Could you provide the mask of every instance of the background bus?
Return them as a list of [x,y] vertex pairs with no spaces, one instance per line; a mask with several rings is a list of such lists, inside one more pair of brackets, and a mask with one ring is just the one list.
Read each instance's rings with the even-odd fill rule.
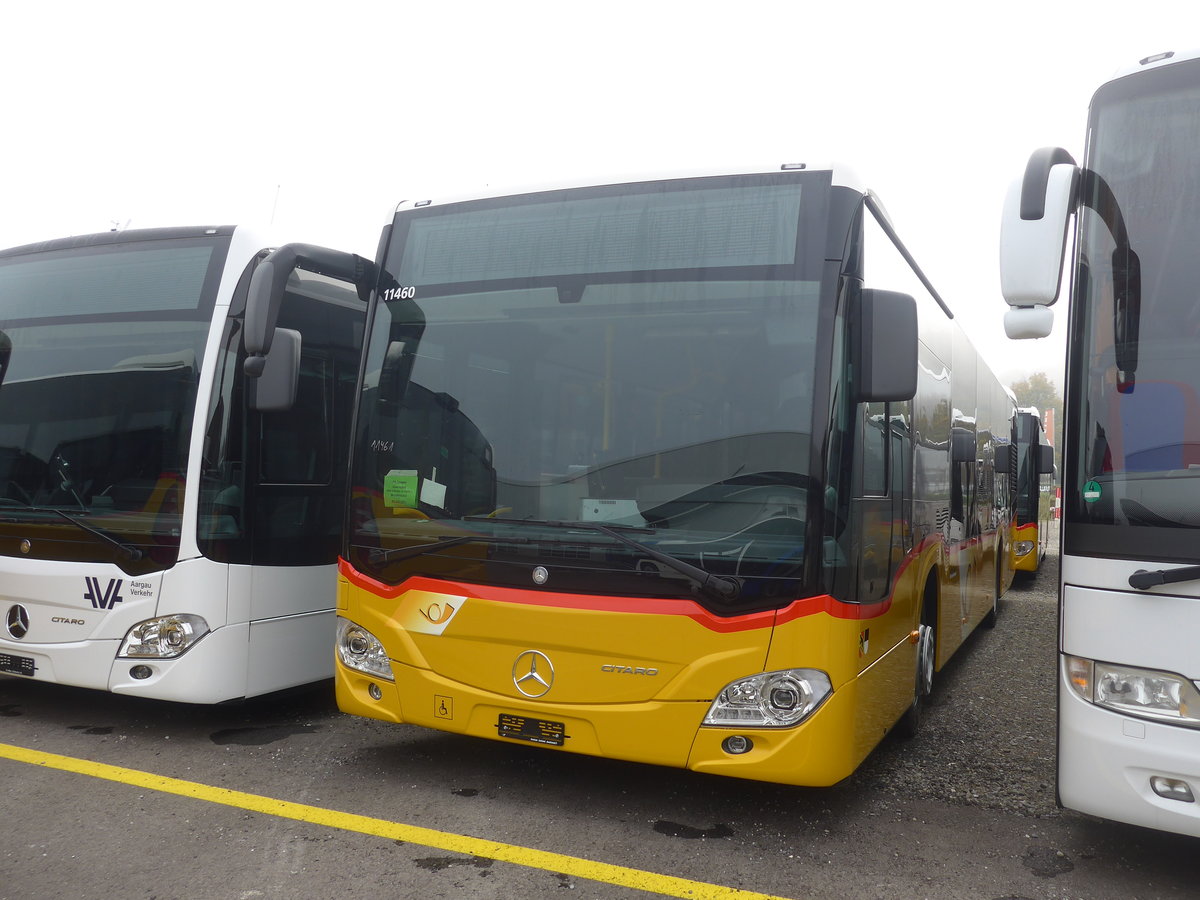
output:
[[243,326],[250,273],[266,253],[264,241],[241,227],[131,230],[51,241],[0,252],[0,605],[0,673],[171,700],[218,703],[330,677],[335,563],[344,508],[345,452],[366,307],[351,290],[321,275],[296,271],[274,310],[259,310],[260,328],[275,337],[269,369],[259,380],[244,376]]
[[1011,533],[1008,461],[1015,405],[911,265],[877,199],[837,170],[784,166],[782,170],[601,185],[462,201],[404,203],[381,241],[380,285],[371,307],[352,466],[352,505],[339,587],[338,702],[345,711],[499,740],[785,783],[828,785],[846,777],[897,721],[912,730],[934,674],[980,622],[994,622],[999,595],[1012,577],[1004,542]]
[[1054,494],[1055,476],[1054,453],[1039,411],[1031,407],[1018,409],[1013,443],[1015,456],[1014,525],[1012,548],[1015,570],[1019,573],[1036,574],[1046,553],[1051,536],[1055,499]]
[[1010,337],[1046,335],[1059,287],[1068,220],[1076,220],[1069,313],[1063,491],[1061,615],[1058,729],[1058,797],[1064,806],[1101,817],[1200,836],[1200,658],[1195,637],[1200,631],[1200,315],[1195,289],[1200,275],[1200,78],[1200,55],[1167,53],[1143,60],[1097,89],[1089,110],[1088,139],[1082,168],[1061,148],[1037,151],[1005,204],[1000,258]]

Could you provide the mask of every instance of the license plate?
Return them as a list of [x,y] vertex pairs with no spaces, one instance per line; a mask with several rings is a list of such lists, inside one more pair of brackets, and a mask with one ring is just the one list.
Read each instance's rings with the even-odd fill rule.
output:
[[500,714],[497,727],[499,736],[519,740],[556,746],[563,746],[567,737],[564,723],[541,720],[513,714]]
[[0,673],[12,675],[33,676],[36,668],[34,659],[6,654],[0,654]]

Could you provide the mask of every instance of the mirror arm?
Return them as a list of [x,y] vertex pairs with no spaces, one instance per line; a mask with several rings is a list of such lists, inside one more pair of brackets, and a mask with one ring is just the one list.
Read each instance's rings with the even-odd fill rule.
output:
[[246,375],[257,378],[262,374],[271,345],[279,310],[289,277],[295,269],[302,269],[354,284],[360,297],[365,303],[376,280],[376,267],[373,262],[357,255],[309,244],[295,243],[283,245],[270,253],[261,261],[251,276],[245,316],[244,343],[247,355],[244,365]]
[[1020,219],[1028,221],[1041,220],[1045,214],[1045,204],[1050,171],[1054,165],[1067,164],[1077,168],[1075,161],[1069,152],[1060,147],[1048,147],[1035,150],[1028,161],[1022,183],[1020,202]]

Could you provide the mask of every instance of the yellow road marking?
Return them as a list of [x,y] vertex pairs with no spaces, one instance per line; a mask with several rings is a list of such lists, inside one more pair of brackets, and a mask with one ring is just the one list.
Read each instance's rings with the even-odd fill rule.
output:
[[106,764],[0,743],[0,758],[50,768],[270,815],[489,859],[686,900],[780,900],[784,898],[545,851],[466,836],[237,791]]

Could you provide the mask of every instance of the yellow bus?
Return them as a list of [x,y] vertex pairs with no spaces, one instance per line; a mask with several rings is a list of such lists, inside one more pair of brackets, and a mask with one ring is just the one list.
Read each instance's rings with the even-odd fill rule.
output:
[[986,368],[902,243],[877,198],[841,169],[788,165],[775,169],[565,187],[515,195],[404,203],[384,232],[369,315],[350,479],[349,520],[340,571],[335,683],[339,706],[349,713],[494,740],[781,783],[827,786],[847,777],[891,728],[914,729],[935,674],[980,622],[994,623],[999,596],[1010,581],[1011,500],[1007,470],[1014,403]]
[[1014,530],[1012,544],[1015,571],[1033,576],[1037,573],[1049,545],[1054,508],[1055,467],[1053,449],[1038,410],[1032,407],[1018,409],[1013,444],[1015,452]]

